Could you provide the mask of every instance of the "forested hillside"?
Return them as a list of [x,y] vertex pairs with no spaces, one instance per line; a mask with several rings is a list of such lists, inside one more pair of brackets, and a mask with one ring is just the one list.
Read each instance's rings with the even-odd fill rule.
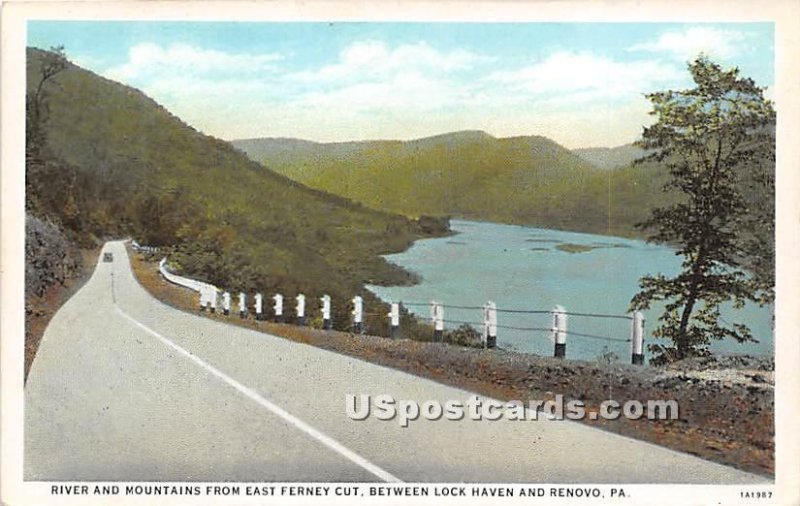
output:
[[[339,300],[348,300],[367,283],[408,282],[410,275],[384,261],[379,254],[402,250],[418,237],[444,232],[446,224],[433,220],[416,221],[369,209],[345,199],[317,192],[257,164],[227,143],[194,130],[138,90],[110,81],[69,63],[39,89],[42,77],[58,55],[36,49],[28,49],[29,125],[27,159],[27,208],[32,214],[48,218],[67,231],[72,240],[85,244],[112,236],[131,235],[143,243],[176,247],[172,258],[184,272],[232,290],[279,290],[291,296],[300,290],[313,297],[327,292]],[[31,103],[38,96],[39,105]]]
[[628,236],[638,235],[633,224],[646,219],[650,209],[665,198],[661,190],[665,174],[659,167],[652,165],[630,166],[612,171],[601,169],[551,140],[539,136],[495,138],[481,131],[465,131],[411,141],[374,141],[324,144],[294,139],[256,139],[233,141],[234,145],[256,160],[277,171],[312,187],[350,198],[373,208],[415,216],[422,214],[449,215],[463,218]]

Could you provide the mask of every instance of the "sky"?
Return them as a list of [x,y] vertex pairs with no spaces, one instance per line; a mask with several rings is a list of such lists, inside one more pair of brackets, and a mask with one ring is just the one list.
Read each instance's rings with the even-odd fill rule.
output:
[[692,83],[685,64],[702,52],[726,67],[736,66],[770,94],[774,81],[774,39],[772,23],[675,24],[649,23],[341,23],[32,21],[28,23],[28,45],[43,48],[64,44],[69,60],[103,76],[136,87],[199,130],[226,140],[260,137],[292,137],[325,142],[376,139],[411,139],[460,130],[483,130],[495,136],[544,135],[569,148],[620,145],[634,141],[651,121],[646,93],[666,89],[690,88]]

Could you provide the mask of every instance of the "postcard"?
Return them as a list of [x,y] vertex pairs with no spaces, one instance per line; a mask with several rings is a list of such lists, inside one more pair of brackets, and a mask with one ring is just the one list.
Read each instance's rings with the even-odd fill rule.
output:
[[797,124],[798,4],[706,2],[355,3],[345,2],[4,2],[3,7],[2,142],[2,500],[4,504],[518,504],[798,504],[797,313]]

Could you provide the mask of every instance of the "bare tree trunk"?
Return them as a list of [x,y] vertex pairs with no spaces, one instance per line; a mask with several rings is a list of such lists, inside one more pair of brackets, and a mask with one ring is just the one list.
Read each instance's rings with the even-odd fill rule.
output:
[[692,290],[688,298],[683,310],[676,340],[677,352],[677,360],[685,359],[688,354],[689,348],[689,339],[687,333],[688,323],[692,313],[696,300],[696,290]]
[[692,273],[691,284],[687,298],[683,310],[676,340],[677,354],[677,359],[679,360],[687,357],[690,349],[689,337],[687,333],[688,325],[690,319],[697,300],[702,279],[702,274],[705,269],[706,246],[701,244],[693,266]]

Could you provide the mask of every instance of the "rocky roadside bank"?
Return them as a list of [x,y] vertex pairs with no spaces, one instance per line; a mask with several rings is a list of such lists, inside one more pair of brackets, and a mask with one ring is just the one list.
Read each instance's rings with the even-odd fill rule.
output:
[[[686,361],[661,368],[618,363],[564,360],[504,350],[485,350],[445,344],[407,340],[391,340],[386,338],[224,317],[218,314],[200,313],[204,315],[383,365],[501,400],[548,400],[558,395],[583,401],[588,411],[597,410],[603,401],[610,399],[622,404],[629,400],[676,400],[680,414],[676,420],[586,420],[581,422],[630,437],[643,440],[766,476],[774,475],[774,360],[746,357],[728,357]],[[158,275],[157,264],[132,254],[134,270],[141,284],[158,298],[180,309],[198,314],[195,298],[189,291],[167,283]]]
[[83,283],[93,269],[100,247],[86,250],[77,248],[54,223],[26,214],[25,233],[25,334],[24,375],[26,380],[40,342],[49,321],[61,306]]

